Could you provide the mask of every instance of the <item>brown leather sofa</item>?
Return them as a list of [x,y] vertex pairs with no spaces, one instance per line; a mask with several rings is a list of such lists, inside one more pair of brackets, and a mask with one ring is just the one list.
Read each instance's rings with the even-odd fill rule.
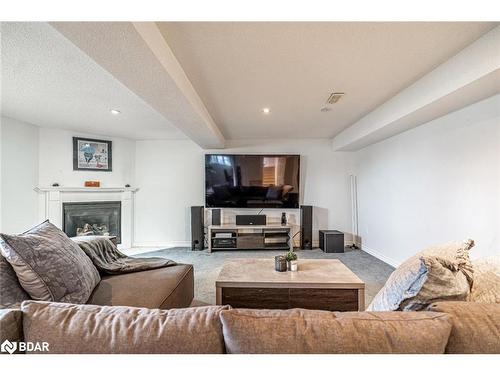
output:
[[411,312],[333,312],[297,309],[285,310],[264,310],[232,309],[228,306],[209,306],[164,310],[127,307],[82,305],[30,301],[25,301],[19,310],[0,310],[0,340],[19,341],[48,344],[48,351],[38,353],[162,353],[166,354],[183,353],[241,354],[264,353],[271,354],[282,353],[295,354],[326,353],[334,354],[363,353],[500,353],[500,304],[460,302],[439,302],[430,306],[429,311]]

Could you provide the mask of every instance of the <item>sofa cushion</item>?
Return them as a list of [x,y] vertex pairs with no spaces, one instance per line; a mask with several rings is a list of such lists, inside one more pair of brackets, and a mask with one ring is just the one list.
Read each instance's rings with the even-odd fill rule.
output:
[[380,313],[352,312],[338,313],[300,309],[284,310],[263,310],[237,309],[221,312],[225,345],[228,353],[237,354],[249,353],[268,354],[289,354],[366,353],[443,353],[451,330],[451,318],[445,314],[422,312],[390,312]]
[[466,300],[470,292],[473,272],[468,252],[475,245],[471,239],[463,242],[453,242],[429,248],[419,253],[405,261],[392,273],[384,286],[377,294],[368,307],[367,311],[423,310],[431,303],[441,300]]
[[47,341],[50,346],[50,353],[141,353],[145,354],[166,353],[207,353],[220,354],[225,352],[219,313],[228,306],[215,306],[165,310],[128,307],[118,307],[25,301],[22,305],[24,336],[26,341]]
[[100,279],[99,273],[85,253],[59,229],[47,221],[20,235],[12,235],[0,234],[0,252],[12,266],[24,290],[35,300],[56,301],[80,303],[85,303],[88,299],[95,286],[99,283]]
[[193,269],[192,265],[179,264],[179,265],[151,270],[110,276],[103,276],[101,281],[92,294],[88,302],[89,304],[115,306],[126,306],[167,309],[177,307],[188,307],[193,299],[194,293],[194,288]]
[[448,343],[446,347],[446,353],[462,354],[475,353],[492,354],[490,353],[500,354],[500,304],[492,303],[476,303],[459,301],[457,302],[438,302],[429,306],[429,310],[437,312],[442,312],[450,314],[453,320],[453,325]]
[[474,275],[474,280],[472,289],[467,301],[475,302],[492,303],[500,303],[500,257],[487,257],[489,258],[484,258],[473,261]]
[[30,297],[22,287],[20,284],[16,274],[14,270],[8,261],[0,254],[0,309],[3,309],[15,307],[19,307],[22,301],[30,299]]
[[[0,343],[4,343],[6,339],[12,343],[16,343],[23,340],[22,317],[22,311],[19,309],[0,309]],[[14,350],[13,353],[20,353],[16,344],[12,345],[7,344],[6,350]]]

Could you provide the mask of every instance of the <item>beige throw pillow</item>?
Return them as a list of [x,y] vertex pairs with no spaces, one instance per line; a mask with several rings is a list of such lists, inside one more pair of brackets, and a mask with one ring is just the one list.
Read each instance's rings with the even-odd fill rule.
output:
[[391,275],[384,286],[375,297],[366,310],[371,311],[421,310],[426,308],[430,304],[436,301],[447,300],[466,300],[469,295],[473,280],[473,269],[469,257],[469,251],[474,245],[474,241],[469,239],[463,242],[454,242],[429,248],[413,256],[398,267]]
[[500,256],[496,257],[491,257],[480,259],[473,261],[474,273],[474,281],[472,289],[467,301],[477,302],[494,303],[500,304]]

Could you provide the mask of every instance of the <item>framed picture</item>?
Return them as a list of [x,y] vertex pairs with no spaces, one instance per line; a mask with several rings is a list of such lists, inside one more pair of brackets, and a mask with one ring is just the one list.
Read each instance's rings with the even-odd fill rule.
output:
[[105,171],[106,172],[112,171],[112,141],[73,137],[73,170]]

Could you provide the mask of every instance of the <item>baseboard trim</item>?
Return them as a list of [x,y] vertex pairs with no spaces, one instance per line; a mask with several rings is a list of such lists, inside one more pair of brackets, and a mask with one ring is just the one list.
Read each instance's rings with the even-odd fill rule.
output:
[[[132,247],[164,247],[190,247],[191,245],[190,241],[179,241],[157,242],[152,241],[150,242],[134,242]],[[313,239],[313,248],[319,248],[319,241]],[[344,245],[347,247],[353,245],[353,241],[346,240]],[[294,247],[300,247],[300,241],[294,241]],[[378,257],[374,251],[374,256]],[[369,250],[365,252],[371,253]]]
[[166,242],[134,242],[132,247],[190,247],[191,245],[190,241],[170,241]]
[[400,262],[395,260],[382,254],[382,253],[378,251],[366,246],[367,245],[362,245],[361,249],[367,253],[394,267],[396,268],[402,263]]

